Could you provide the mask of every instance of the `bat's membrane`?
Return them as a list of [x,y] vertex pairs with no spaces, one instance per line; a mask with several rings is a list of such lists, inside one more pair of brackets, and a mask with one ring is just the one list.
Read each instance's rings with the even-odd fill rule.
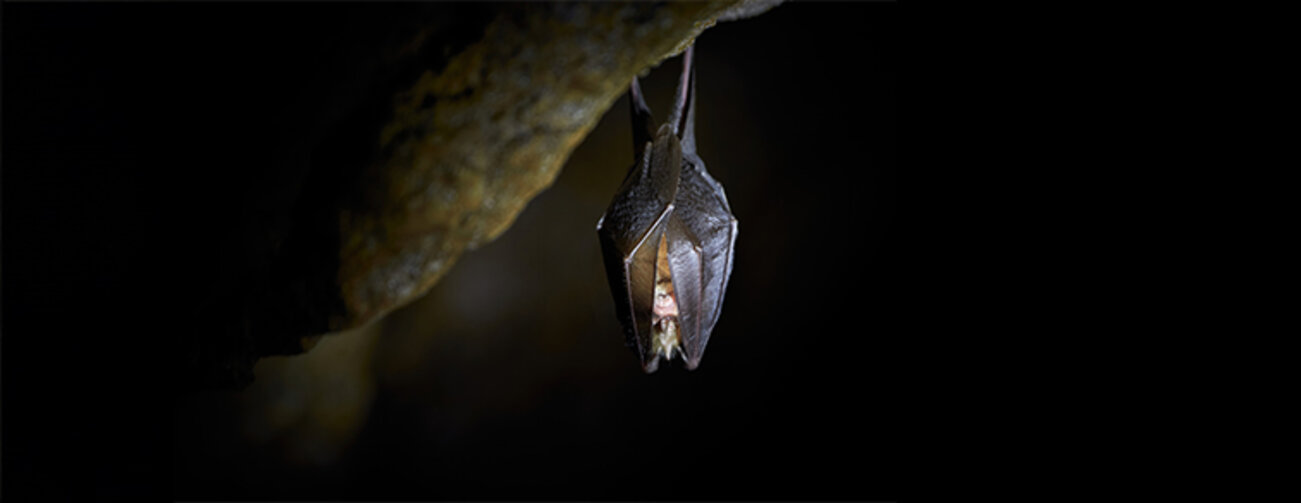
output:
[[678,328],[678,319],[679,313],[668,259],[667,238],[661,234],[659,241],[655,271],[654,303],[652,313],[652,352],[669,360],[674,356],[675,351],[681,353],[680,340]]

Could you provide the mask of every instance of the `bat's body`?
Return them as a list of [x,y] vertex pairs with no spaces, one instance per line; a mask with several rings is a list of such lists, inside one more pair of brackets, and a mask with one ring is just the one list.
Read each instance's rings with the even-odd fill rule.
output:
[[636,164],[628,174],[597,227],[618,318],[646,373],[656,371],[660,358],[670,359],[680,353],[690,370],[697,367],[719,315],[731,270],[737,227],[722,186],[709,175],[696,151],[694,133],[695,89],[692,47],[688,47],[683,58],[683,71],[670,120],[655,130],[636,76],[632,82],[630,91]]

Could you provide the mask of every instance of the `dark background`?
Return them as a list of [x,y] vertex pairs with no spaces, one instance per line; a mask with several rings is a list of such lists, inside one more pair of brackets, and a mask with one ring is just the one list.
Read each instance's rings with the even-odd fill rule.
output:
[[[632,159],[626,97],[620,99],[571,158],[554,186],[538,196],[501,239],[465,256],[430,294],[373,329],[364,422],[338,439],[338,454],[308,463],[285,453],[292,441],[249,439],[247,423],[282,396],[253,387],[241,392],[187,391],[173,383],[174,334],[185,329],[218,249],[239,213],[245,186],[277,148],[287,103],[300,98],[331,54],[347,50],[331,35],[383,7],[225,4],[4,5],[3,65],[3,491],[5,496],[247,498],[879,499],[896,497],[913,437],[905,433],[905,399],[913,385],[901,351],[914,326],[902,291],[912,275],[897,237],[902,224],[895,212],[896,5],[889,3],[794,3],[748,20],[719,24],[698,39],[698,136],[702,158],[726,190],[740,225],[734,273],[722,315],[700,369],[690,373],[675,365],[644,376],[620,337],[599,260],[595,224]],[[673,58],[642,80],[658,120],[666,114],[679,63]],[[287,381],[262,364],[255,371],[262,383]]]

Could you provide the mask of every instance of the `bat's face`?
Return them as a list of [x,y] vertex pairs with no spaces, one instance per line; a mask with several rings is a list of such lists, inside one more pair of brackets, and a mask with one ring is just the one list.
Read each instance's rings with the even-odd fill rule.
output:
[[698,366],[711,333],[721,313],[722,300],[730,274],[737,227],[721,185],[710,177],[695,150],[693,119],[694,84],[689,83],[691,51],[689,47],[685,58],[683,79],[679,87],[679,100],[671,119],[652,135],[649,131],[650,118],[637,81],[633,80],[634,140],[638,163],[631,169],[597,227],[618,318],[646,373],[656,371],[661,358],[668,360],[680,355],[690,370]]

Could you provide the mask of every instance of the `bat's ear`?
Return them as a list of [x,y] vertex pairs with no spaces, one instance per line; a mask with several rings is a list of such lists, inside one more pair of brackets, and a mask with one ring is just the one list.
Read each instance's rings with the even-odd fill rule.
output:
[[653,140],[653,119],[650,110],[645,101],[641,88],[638,77],[634,76],[630,86],[630,96],[632,127],[634,146],[634,160],[641,161],[646,144]]
[[682,72],[677,89],[675,102],[670,119],[674,132],[679,138],[683,144],[684,152],[695,153],[694,126],[695,93],[694,60],[694,44],[686,48],[683,54]]

